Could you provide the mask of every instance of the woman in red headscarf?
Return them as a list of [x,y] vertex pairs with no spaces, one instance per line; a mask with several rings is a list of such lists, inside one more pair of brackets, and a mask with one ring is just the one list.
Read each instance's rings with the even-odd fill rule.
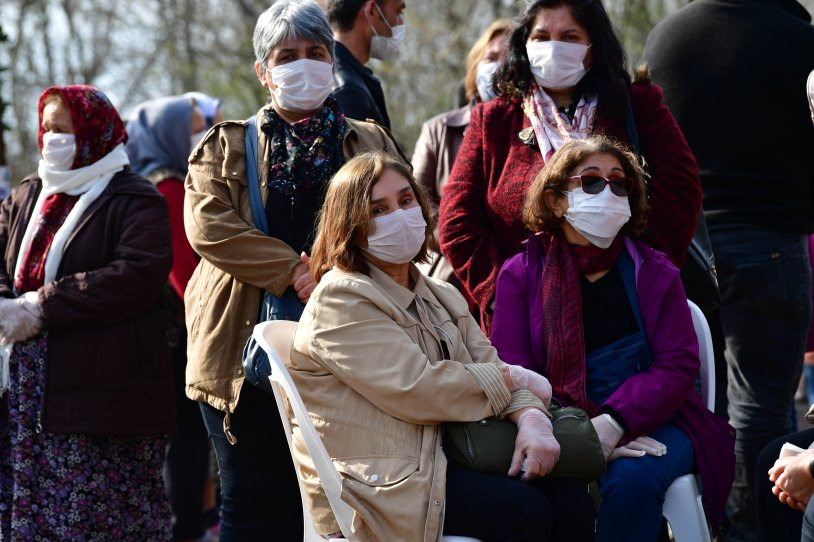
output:
[[128,136],[116,110],[105,95],[91,86],[75,85],[45,89],[39,100],[39,147],[42,155],[37,172],[25,178],[0,207],[0,347],[3,352],[0,372],[0,540],[170,540],[170,516],[161,476],[167,434],[174,429],[174,406],[167,343],[158,300],[167,279],[172,257],[166,202],[150,182],[131,171],[124,147]]

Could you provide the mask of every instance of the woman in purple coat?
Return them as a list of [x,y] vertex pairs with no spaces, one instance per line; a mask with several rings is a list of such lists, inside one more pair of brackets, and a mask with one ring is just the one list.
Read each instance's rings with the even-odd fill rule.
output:
[[565,143],[532,181],[522,216],[526,225],[533,233],[524,252],[506,261],[498,277],[491,339],[502,360],[543,373],[550,381],[559,403],[579,406],[590,414],[608,460],[608,469],[599,481],[602,504],[598,513],[597,540],[656,541],[662,526],[662,508],[667,488],[678,476],[699,471],[709,518],[714,526],[719,525],[734,470],[734,434],[727,424],[705,409],[694,388],[699,368],[699,350],[679,272],[666,256],[634,238],[644,230],[647,207],[642,172],[633,155],[603,136]]

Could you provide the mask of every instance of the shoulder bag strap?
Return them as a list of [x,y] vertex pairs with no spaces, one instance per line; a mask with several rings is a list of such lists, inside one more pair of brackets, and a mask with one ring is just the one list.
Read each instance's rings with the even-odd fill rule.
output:
[[268,235],[269,231],[266,216],[259,185],[257,150],[258,141],[256,121],[255,116],[251,116],[247,121],[244,138],[245,142],[246,168],[246,177],[249,193],[252,216],[255,226]]

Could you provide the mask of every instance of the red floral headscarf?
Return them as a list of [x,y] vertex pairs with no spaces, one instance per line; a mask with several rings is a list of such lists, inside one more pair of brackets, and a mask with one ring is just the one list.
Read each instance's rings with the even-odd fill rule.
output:
[[38,110],[40,123],[38,139],[39,149],[42,150],[42,139],[44,131],[42,127],[42,117],[46,97],[53,94],[58,94],[70,112],[76,141],[76,155],[71,169],[88,166],[105,156],[119,144],[127,142],[127,133],[117,111],[105,94],[93,86],[86,85],[50,86],[40,95]]

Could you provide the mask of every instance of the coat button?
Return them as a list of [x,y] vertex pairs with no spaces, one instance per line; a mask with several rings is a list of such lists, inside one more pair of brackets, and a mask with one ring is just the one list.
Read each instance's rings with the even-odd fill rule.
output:
[[440,506],[441,502],[437,499],[433,501],[433,503],[436,507]]
[[375,474],[374,474],[370,476],[370,480],[373,482],[377,482],[379,479],[379,475]]
[[236,372],[237,375],[242,375],[243,373],[242,369],[238,369]]
[[266,182],[264,181],[263,180],[260,184],[261,187],[265,187],[266,186]]
[[233,171],[230,173],[234,176],[237,176],[237,171]]
[[251,321],[249,320],[246,321],[246,326],[250,326],[251,325]]

